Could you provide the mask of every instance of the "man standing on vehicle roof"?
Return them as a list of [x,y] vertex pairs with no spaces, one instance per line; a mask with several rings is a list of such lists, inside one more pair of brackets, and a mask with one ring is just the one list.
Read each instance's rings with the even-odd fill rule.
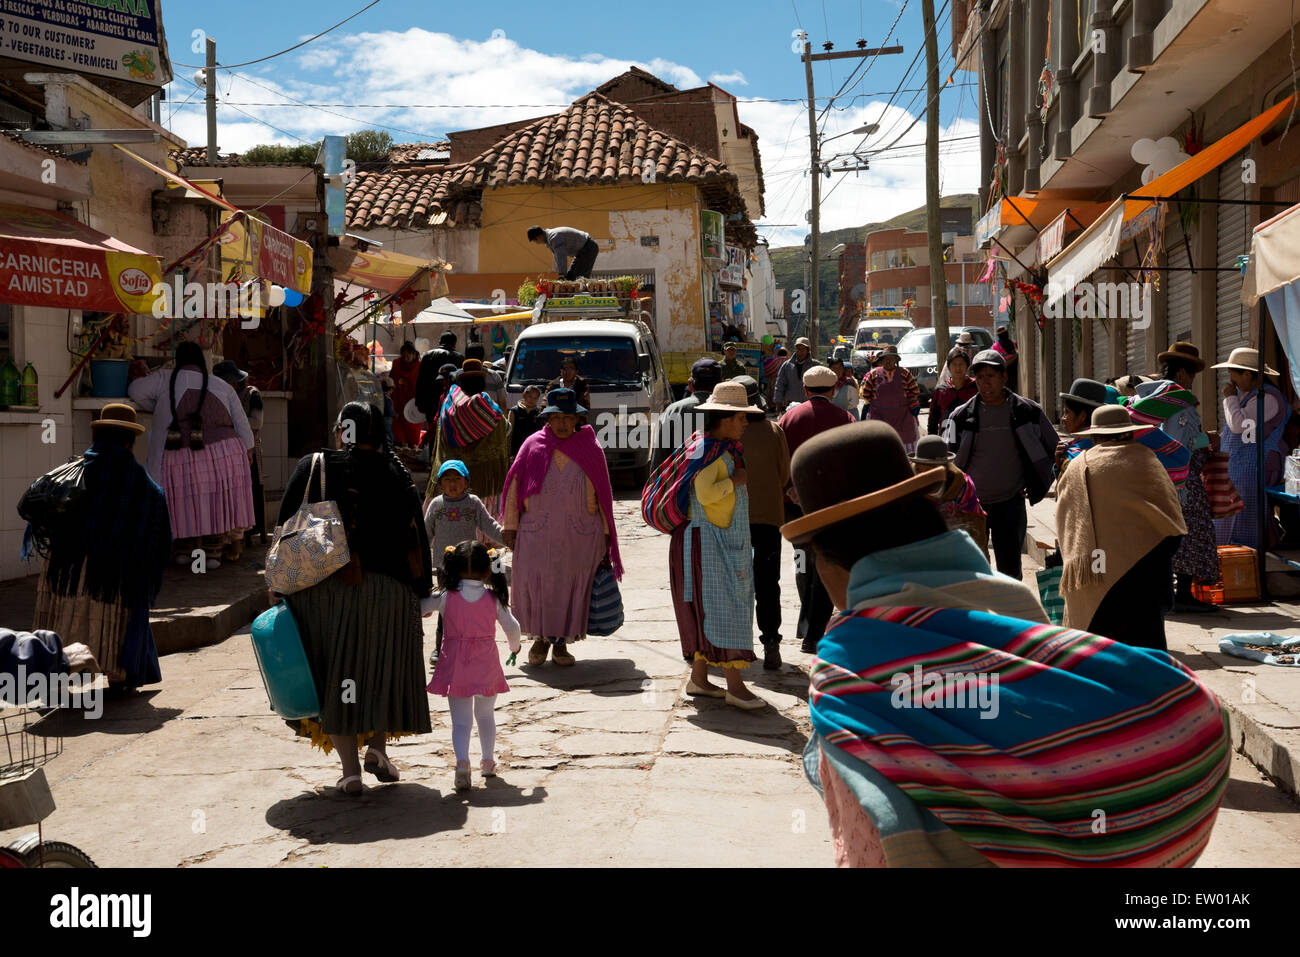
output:
[[[599,251],[598,244],[588,233],[569,227],[560,227],[545,229],[539,226],[531,226],[527,232],[528,242],[546,245],[555,256],[556,272],[560,278],[567,280],[590,277]],[[571,265],[567,265],[569,257],[573,257]]]

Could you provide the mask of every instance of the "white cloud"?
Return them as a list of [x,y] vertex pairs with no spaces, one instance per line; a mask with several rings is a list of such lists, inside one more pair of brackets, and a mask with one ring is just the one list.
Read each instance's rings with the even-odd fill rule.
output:
[[709,76],[709,81],[721,87],[726,88],[733,86],[747,86],[748,82],[743,73],[739,71],[729,73],[715,73]]
[[[692,67],[661,58],[640,62],[577,49],[569,56],[543,53],[510,36],[506,24],[478,39],[456,37],[419,28],[327,36],[289,58],[230,73],[223,72],[219,87],[219,106],[219,142],[223,151],[242,151],[258,143],[291,143],[367,128],[387,128],[397,141],[435,140],[454,130],[480,127],[549,114],[636,64],[684,90],[704,84]],[[759,102],[740,99],[740,120],[758,132],[766,187],[767,223],[797,224],[760,230],[775,245],[799,245],[807,231],[804,215],[809,205],[807,113],[799,102]],[[822,181],[822,229],[829,230],[882,220],[924,204],[924,122],[918,122],[896,145],[913,147],[873,157],[869,172],[836,174]],[[864,152],[890,145],[915,119],[904,108],[878,100],[829,114],[823,132],[828,139],[868,123],[878,123],[881,131],[867,138]],[[976,138],[953,143],[940,157],[943,193],[974,192],[981,182]],[[195,145],[206,141],[202,93],[176,112],[170,128]],[[250,106],[246,103],[283,102],[286,96],[303,102],[389,104],[380,108]],[[171,84],[163,117],[196,89],[185,77]],[[747,84],[743,73],[723,62],[709,78],[722,86]],[[826,144],[824,156],[851,152],[864,138],[848,134]],[[957,120],[943,132],[944,139],[978,133],[974,120]]]

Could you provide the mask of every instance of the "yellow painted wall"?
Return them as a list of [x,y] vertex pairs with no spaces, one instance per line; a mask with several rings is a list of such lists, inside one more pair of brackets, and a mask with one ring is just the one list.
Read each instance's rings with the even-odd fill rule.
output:
[[[478,234],[477,272],[484,273],[530,272],[540,275],[554,275],[554,259],[547,247],[527,242],[527,229],[534,224],[547,228],[569,226],[587,232],[601,245],[596,270],[655,270],[655,331],[662,351],[703,349],[707,336],[702,277],[700,218],[701,200],[697,187],[683,184],[630,184],[606,187],[509,187],[484,190],[482,226]],[[642,246],[641,236],[657,235],[659,246]]]

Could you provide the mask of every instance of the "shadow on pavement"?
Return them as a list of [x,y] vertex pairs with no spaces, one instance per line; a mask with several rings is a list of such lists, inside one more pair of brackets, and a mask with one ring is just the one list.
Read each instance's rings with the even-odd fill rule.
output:
[[588,644],[586,640],[570,644],[571,652],[577,660],[575,665],[567,667],[558,666],[548,657],[546,663],[536,667],[528,665],[525,659],[531,642],[526,640],[520,654],[522,674],[548,687],[560,690],[585,690],[600,696],[627,696],[643,694],[644,689],[641,683],[650,679],[649,675],[627,659],[582,659],[583,646]]
[[770,707],[758,712],[743,712],[721,700],[695,697],[691,699],[697,711],[684,717],[688,723],[702,730],[751,743],[783,748],[795,754],[802,753],[808,739],[796,723]]
[[505,808],[541,803],[547,798],[546,788],[539,787],[524,789],[510,785],[499,778],[487,787],[478,786],[467,792],[448,791],[443,793],[415,782],[369,786],[360,797],[345,796],[328,787],[282,800],[268,808],[265,819],[270,826],[313,844],[363,844],[386,840],[415,839],[464,828],[470,806]]
[[98,718],[88,717],[94,710],[86,700],[86,695],[79,693],[70,696],[70,706],[56,711],[33,729],[31,733],[43,736],[76,737],[92,733],[125,734],[138,734],[156,730],[182,713],[182,709],[153,707],[151,700],[161,689],[130,693],[120,696],[109,695],[99,688],[97,706],[103,709]]
[[1246,811],[1263,811],[1300,813],[1300,806],[1291,801],[1279,801],[1280,792],[1276,787],[1266,781],[1250,782],[1230,777],[1227,786],[1222,804],[1224,808]]

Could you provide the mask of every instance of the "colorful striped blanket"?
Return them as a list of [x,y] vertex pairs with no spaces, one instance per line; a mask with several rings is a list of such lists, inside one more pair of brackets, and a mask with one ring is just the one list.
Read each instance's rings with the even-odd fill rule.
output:
[[986,613],[943,608],[863,607],[836,617],[821,642],[811,675],[811,713],[817,739],[858,771],[836,767],[878,829],[886,856],[915,844],[922,832],[951,830],[996,866],[1190,866],[1206,847],[1227,781],[1231,754],[1227,713],[1203,684],[1167,653],[1128,646],[1093,634]]
[[[1161,429],[1153,426],[1149,429],[1135,434],[1134,441],[1150,449],[1169,476],[1176,490],[1180,492],[1188,479],[1191,451]],[[1079,453],[1093,446],[1093,441],[1085,436],[1074,440],[1067,448],[1067,456],[1073,460]],[[1137,416],[1130,411],[1130,416],[1137,422]]]
[[439,427],[446,443],[454,448],[463,448],[490,435],[504,415],[495,402],[486,392],[468,396],[458,384],[452,384],[444,398],[439,417]]
[[725,452],[730,452],[737,468],[744,468],[742,448],[739,443],[711,438],[697,430],[684,445],[667,458],[649,478],[642,492],[642,518],[650,527],[669,535],[687,521],[690,505],[691,481],[700,470],[709,465]]

